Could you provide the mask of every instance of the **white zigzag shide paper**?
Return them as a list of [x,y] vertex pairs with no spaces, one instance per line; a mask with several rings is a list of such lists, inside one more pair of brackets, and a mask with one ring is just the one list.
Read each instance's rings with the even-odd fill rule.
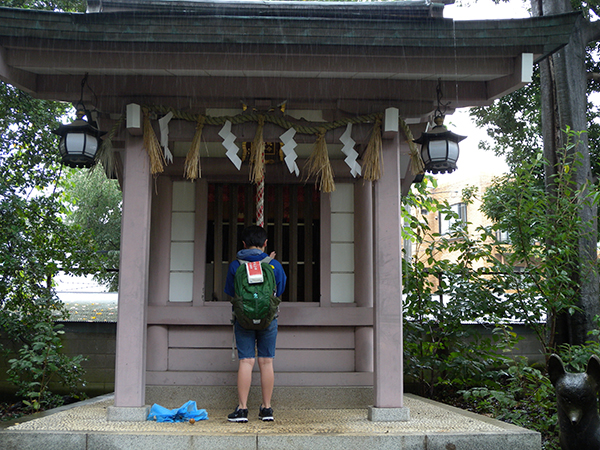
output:
[[222,129],[218,133],[224,140],[222,144],[227,150],[226,155],[239,171],[241,168],[242,161],[237,154],[239,150],[237,146],[234,142],[236,137],[231,131],[231,123],[228,119],[224,125]]
[[358,154],[354,149],[355,141],[351,138],[352,124],[349,122],[345,131],[340,138],[340,141],[345,145],[341,150],[346,156],[345,162],[349,167],[351,171],[352,176],[355,177],[358,175],[361,175],[361,168],[360,164],[356,161]]
[[294,173],[299,177],[299,169],[296,160],[298,157],[295,151],[297,144],[293,138],[295,137],[296,131],[294,128],[289,128],[285,133],[280,136],[280,140],[283,142],[282,152],[286,155],[284,159],[287,165],[288,169],[290,173]]

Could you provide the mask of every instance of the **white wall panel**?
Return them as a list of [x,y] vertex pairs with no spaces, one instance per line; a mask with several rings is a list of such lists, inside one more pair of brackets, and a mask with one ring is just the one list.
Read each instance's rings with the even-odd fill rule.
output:
[[191,212],[195,210],[195,184],[190,182],[173,182],[173,188],[172,211],[184,211]]
[[354,272],[354,243],[331,243],[331,254],[332,256],[331,269],[333,273],[340,272]]
[[192,302],[193,298],[193,272],[171,272],[170,277],[169,300],[171,302]]
[[331,273],[331,299],[332,303],[354,303],[354,273]]
[[349,183],[338,183],[335,190],[331,195],[331,303],[354,303],[354,269],[354,185]]
[[171,237],[172,241],[193,241],[194,237],[195,213],[193,212],[173,212],[172,217],[172,230]]
[[331,193],[331,209],[332,213],[339,212],[343,212],[354,213],[354,197],[353,184],[345,183],[337,183],[335,191]]
[[333,213],[331,216],[331,238],[332,242],[354,242],[354,214],[350,213]]
[[194,242],[195,228],[195,184],[187,181],[178,181],[173,183],[171,228],[170,271],[169,302],[193,302]]
[[171,252],[170,267],[171,271],[186,271],[190,272],[193,271],[193,264],[194,260],[193,256],[194,252],[194,242],[172,242],[171,247]]

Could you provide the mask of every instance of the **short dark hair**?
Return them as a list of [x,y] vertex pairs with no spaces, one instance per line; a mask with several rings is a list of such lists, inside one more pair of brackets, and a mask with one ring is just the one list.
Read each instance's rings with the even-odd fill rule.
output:
[[259,226],[254,225],[248,227],[243,230],[242,235],[242,240],[246,245],[246,247],[262,247],[267,239],[267,233],[264,228]]

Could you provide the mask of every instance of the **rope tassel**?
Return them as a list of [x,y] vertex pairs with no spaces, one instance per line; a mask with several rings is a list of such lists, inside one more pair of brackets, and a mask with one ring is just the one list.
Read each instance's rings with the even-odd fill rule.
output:
[[414,138],[410,129],[404,120],[400,118],[399,121],[400,126],[407,140],[409,148],[411,164],[411,171],[413,175],[417,175],[424,172],[424,164],[422,158],[416,145],[413,140]]
[[321,192],[328,193],[335,191],[335,185],[333,177],[333,171],[330,162],[325,137],[326,129],[320,129],[312,152],[307,162],[307,168],[308,172],[307,179],[308,179],[314,176]]
[[363,175],[364,179],[374,181],[380,179],[383,173],[382,160],[382,154],[381,117],[378,117],[375,122],[371,136],[364,154]]
[[198,118],[195,132],[190,149],[187,154],[184,166],[184,173],[186,178],[193,181],[201,177],[201,169],[200,148],[203,128],[206,120],[205,116],[200,115]]
[[[125,116],[121,116],[103,141],[98,152],[97,157],[98,162],[102,165],[108,178],[117,178],[117,164],[113,144],[113,138],[122,126],[125,121]],[[97,166],[93,166],[94,169]]]
[[149,157],[150,163],[150,169],[152,176],[164,171],[165,160],[163,150],[151,124],[148,110],[144,108],[143,119],[143,144]]

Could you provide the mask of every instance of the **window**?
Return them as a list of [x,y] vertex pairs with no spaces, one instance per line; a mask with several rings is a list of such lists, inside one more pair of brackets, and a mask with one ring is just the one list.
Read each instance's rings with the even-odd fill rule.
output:
[[498,230],[496,232],[496,238],[499,243],[510,243],[510,239],[508,231]]
[[439,231],[441,235],[446,234],[450,232],[454,224],[461,221],[464,225],[467,221],[467,209],[465,203],[456,203],[458,204],[451,205],[450,208],[458,217],[454,216],[450,217],[439,212]]
[[173,183],[172,206],[170,273],[169,302],[192,302],[193,298],[194,245],[195,215],[195,196],[194,183],[179,181]]
[[[282,301],[297,302],[320,302],[320,193],[311,185],[267,185],[265,191],[264,210],[268,239],[267,254],[275,250],[277,260],[281,262],[288,278],[286,289],[282,297]],[[223,291],[229,262],[233,260],[241,246],[241,235],[243,228],[255,222],[255,185],[245,184],[208,184],[208,194],[206,276],[206,301],[223,301],[228,299]]]

